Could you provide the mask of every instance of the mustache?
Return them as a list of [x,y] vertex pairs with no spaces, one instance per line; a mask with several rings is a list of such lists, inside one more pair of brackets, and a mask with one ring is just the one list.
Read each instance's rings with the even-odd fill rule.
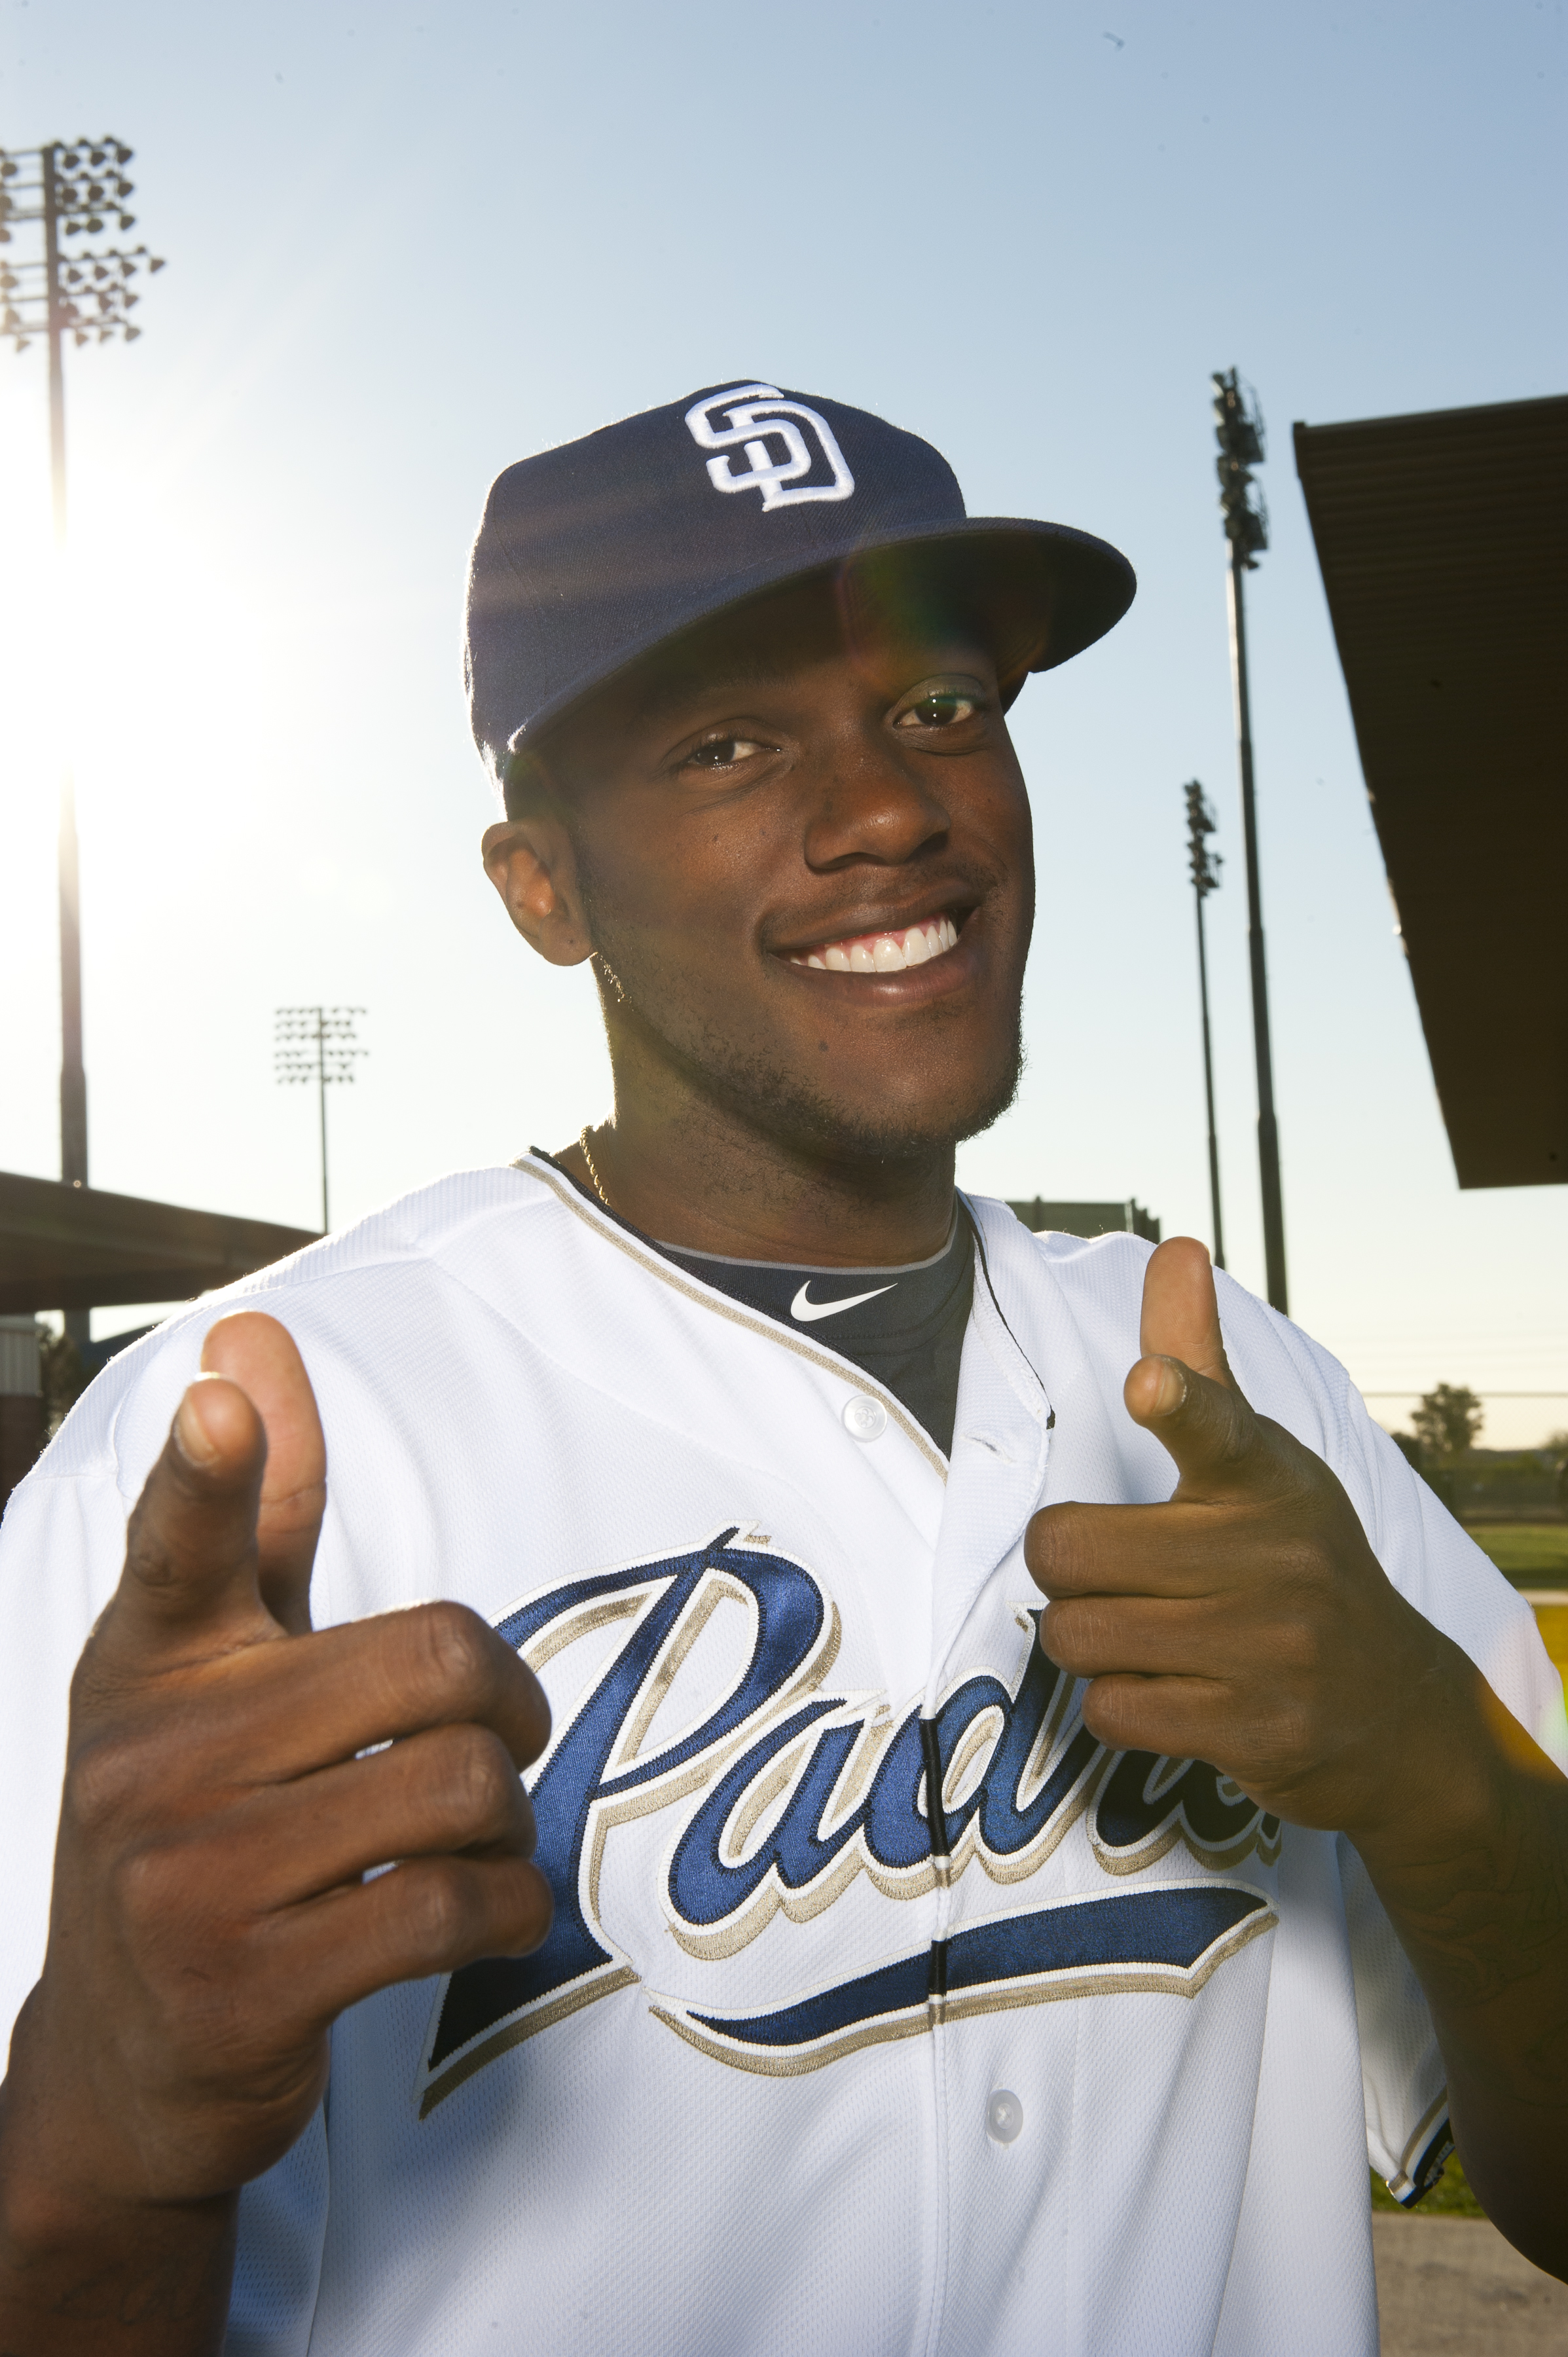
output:
[[[808,905],[801,899],[770,912],[762,928],[763,945],[772,953],[786,955],[837,940],[884,932],[894,935],[944,916],[952,917],[961,933],[965,922],[1003,888],[1005,874],[973,861],[948,862],[926,875],[891,874],[882,882],[860,874],[848,890],[849,879],[839,879],[839,890],[825,889]],[[823,878],[825,888],[836,879]]]

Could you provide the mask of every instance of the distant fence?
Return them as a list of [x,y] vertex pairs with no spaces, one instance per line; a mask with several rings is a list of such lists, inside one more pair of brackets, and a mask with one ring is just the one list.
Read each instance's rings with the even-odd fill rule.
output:
[[1516,1471],[1507,1467],[1487,1467],[1473,1472],[1466,1467],[1454,1471],[1431,1471],[1424,1476],[1450,1511],[1465,1521],[1508,1520],[1568,1521],[1568,1508],[1555,1474],[1548,1469]]

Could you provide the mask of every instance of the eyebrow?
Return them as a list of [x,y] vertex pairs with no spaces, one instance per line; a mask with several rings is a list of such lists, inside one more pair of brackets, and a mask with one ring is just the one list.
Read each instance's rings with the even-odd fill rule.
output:
[[675,655],[671,667],[650,677],[645,693],[638,697],[638,717],[657,726],[677,705],[696,697],[719,701],[748,688],[769,688],[787,677],[798,665],[786,655],[757,647],[750,651],[737,650],[710,669],[693,659]]

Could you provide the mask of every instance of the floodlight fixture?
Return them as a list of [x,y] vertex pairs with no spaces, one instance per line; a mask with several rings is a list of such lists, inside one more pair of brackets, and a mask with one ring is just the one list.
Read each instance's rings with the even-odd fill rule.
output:
[[1226,533],[1246,570],[1255,569],[1257,556],[1269,546],[1267,511],[1261,490],[1254,483],[1251,469],[1264,462],[1265,449],[1263,420],[1255,393],[1242,386],[1235,369],[1213,373],[1216,433],[1219,451],[1217,467]]
[[[68,336],[75,346],[139,339],[142,331],[129,317],[139,298],[131,284],[144,268],[150,275],[165,266],[147,248],[90,250],[75,241],[102,234],[110,219],[123,234],[135,225],[127,203],[134,189],[124,171],[134,151],[107,135],[102,139],[48,143],[37,148],[0,153],[0,340],[8,337],[18,354],[41,337],[48,346],[53,522],[57,552],[64,553],[67,530],[63,350]],[[85,1186],[88,1178],[88,1131],[82,1039],[78,856],[73,783],[68,762],[61,763],[59,855],[62,1055],[60,1079],[61,1174],[64,1182]],[[40,229],[42,251],[26,258],[12,258],[18,230]],[[66,1330],[80,1347],[89,1340],[89,1312],[66,1312]],[[61,715],[62,743],[74,733]]]
[[281,1085],[314,1083],[317,1089],[323,1234],[329,1231],[329,1208],[326,1091],[329,1085],[349,1083],[355,1080],[354,1065],[370,1052],[358,1045],[354,1021],[367,1011],[358,1006],[316,1005],[278,1008],[274,1012],[274,1079]]

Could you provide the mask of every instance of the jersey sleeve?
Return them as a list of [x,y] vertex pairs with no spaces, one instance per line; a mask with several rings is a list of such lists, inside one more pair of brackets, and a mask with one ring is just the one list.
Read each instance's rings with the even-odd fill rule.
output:
[[324,2109],[319,2107],[304,2134],[273,2169],[243,2188],[241,2199],[235,2266],[223,2357],[307,2357],[321,2272],[328,2204],[328,2145]]
[[43,1961],[65,1756],[70,1680],[86,1639],[117,1586],[124,1562],[128,1513],[165,1439],[182,1388],[198,1368],[201,1332],[188,1314],[122,1355],[93,1381],[40,1459],[12,1494],[0,1524],[0,1775],[8,1805],[0,1820],[0,1862],[7,1901],[0,1918],[0,2021],[6,2039]]
[[[1369,1531],[1384,1568],[1403,1595],[1470,1656],[1503,1703],[1560,1769],[1568,1763],[1563,1684],[1544,1650],[1530,1606],[1509,1585],[1352,1394],[1374,1505]],[[1443,2062],[1423,1994],[1355,1848],[1341,1837],[1339,1847],[1356,1992],[1369,2159],[1402,2205],[1412,2206],[1436,2182],[1453,2148]]]
[[[1465,1651],[1508,1708],[1557,1767],[1568,1770],[1568,1731],[1563,1684],[1541,1642],[1530,1605],[1506,1581],[1370,1416],[1344,1368],[1297,1329],[1223,1278],[1220,1282],[1222,1326],[1242,1390],[1326,1460],[1344,1484],[1385,1572],[1403,1597]],[[1342,1836],[1337,1846],[1354,1980],[1369,2161],[1406,2207],[1418,2201],[1439,2175],[1452,2147],[1442,2058],[1424,1996],[1354,1846]]]
[[102,1465],[73,1480],[56,1480],[38,1469],[14,1491],[0,1526],[0,1778],[7,1800],[0,1832],[5,1904],[0,1914],[0,2021],[6,2042],[23,2001],[38,1975],[44,1956],[65,1753],[70,1684],[85,1639],[116,1583],[124,1550],[126,1513],[111,1466]]
[[1437,2180],[1453,2148],[1443,2062],[1423,1993],[1355,1848],[1342,1835],[1337,1843],[1348,1931],[1360,2050],[1369,2161],[1403,2207],[1412,2206]]
[[[98,1377],[37,1466],[13,1493],[0,1525],[0,1770],[8,1803],[0,1825],[5,1906],[0,1912],[0,2022],[5,2040],[43,1963],[65,1757],[70,1679],[86,1638],[116,1587],[124,1560],[128,1513],[166,1434],[180,1392],[196,1370],[205,1318],[166,1329]],[[225,2357],[305,2357],[314,2313],[328,2210],[328,2146],[320,2111],[284,2159],[244,2190]]]

